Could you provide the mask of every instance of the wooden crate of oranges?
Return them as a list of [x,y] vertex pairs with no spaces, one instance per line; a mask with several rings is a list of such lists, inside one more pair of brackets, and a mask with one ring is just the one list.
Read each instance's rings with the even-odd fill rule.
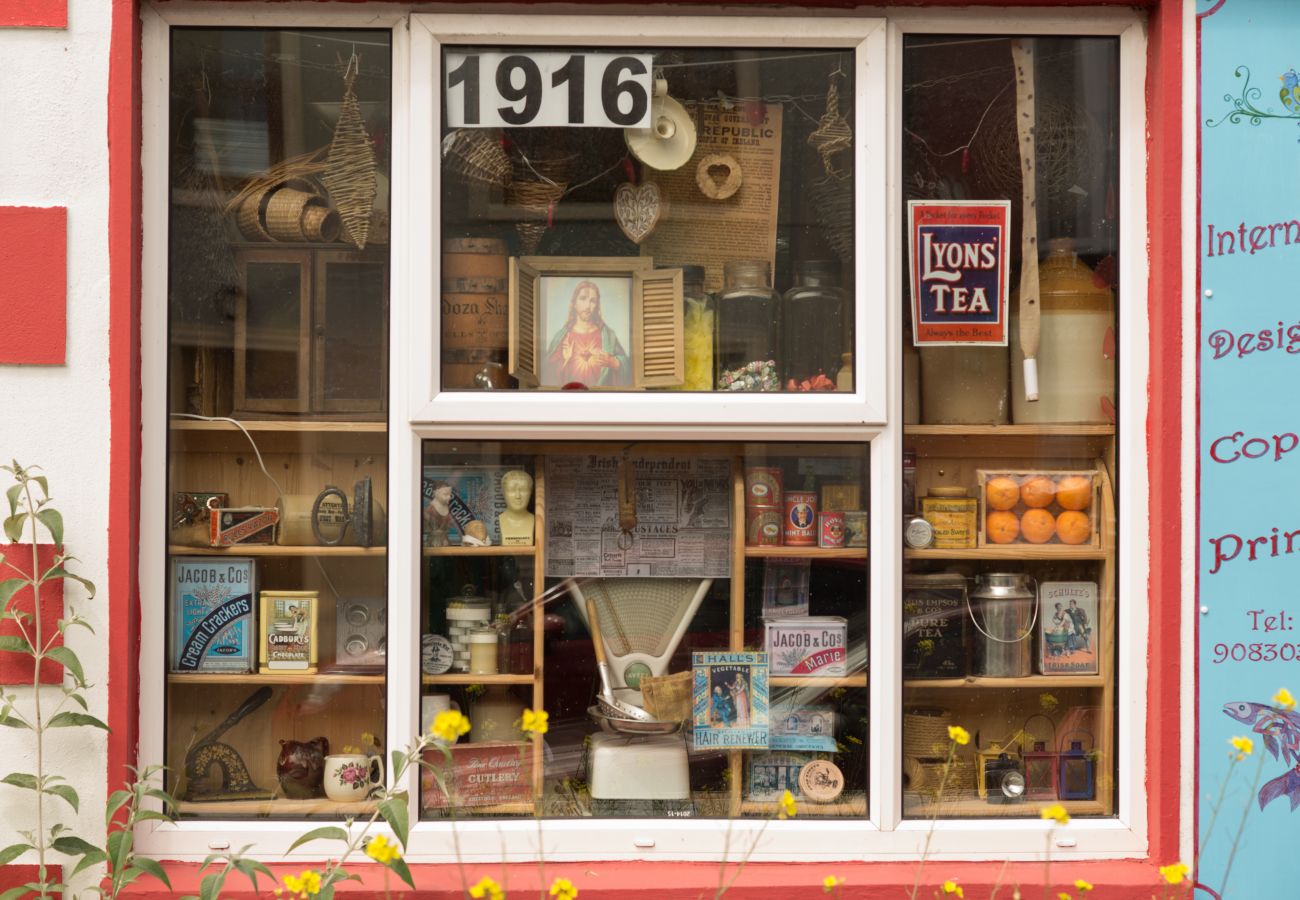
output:
[[1100,547],[1097,513],[1100,496],[1100,480],[1098,471],[1025,470],[1017,471],[978,469],[976,473],[980,506],[978,541],[979,547],[1025,544],[1068,547]]

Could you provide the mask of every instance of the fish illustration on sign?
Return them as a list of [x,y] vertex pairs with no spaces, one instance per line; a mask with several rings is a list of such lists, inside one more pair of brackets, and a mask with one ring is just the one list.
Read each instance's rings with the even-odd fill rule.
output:
[[1224,712],[1233,719],[1252,727],[1253,732],[1260,735],[1266,750],[1276,759],[1284,761],[1290,767],[1287,772],[1267,782],[1260,788],[1258,799],[1261,810],[1278,797],[1288,797],[1292,812],[1300,805],[1300,713],[1252,702],[1238,701],[1224,705]]

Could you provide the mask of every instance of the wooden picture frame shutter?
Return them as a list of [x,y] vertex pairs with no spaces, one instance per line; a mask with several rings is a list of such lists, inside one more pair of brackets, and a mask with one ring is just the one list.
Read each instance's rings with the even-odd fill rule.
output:
[[634,273],[633,284],[637,305],[634,326],[635,337],[634,384],[636,388],[659,387],[680,387],[684,381],[683,275],[681,269],[659,269],[644,273]]
[[537,387],[539,383],[537,290],[539,271],[513,257],[509,261],[508,372],[519,381],[520,387]]

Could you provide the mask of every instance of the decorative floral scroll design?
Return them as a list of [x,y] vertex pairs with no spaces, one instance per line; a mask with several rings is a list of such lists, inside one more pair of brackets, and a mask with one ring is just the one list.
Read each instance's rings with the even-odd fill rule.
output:
[[1238,66],[1234,72],[1235,77],[1245,79],[1239,96],[1225,94],[1223,99],[1234,107],[1217,120],[1210,118],[1205,121],[1206,127],[1216,127],[1224,123],[1239,124],[1246,119],[1251,126],[1259,126],[1264,119],[1292,120],[1300,124],[1300,77],[1294,68],[1281,76],[1282,86],[1279,92],[1279,98],[1286,111],[1280,112],[1270,105],[1259,108],[1264,94],[1263,89],[1251,85],[1251,73],[1247,66]]

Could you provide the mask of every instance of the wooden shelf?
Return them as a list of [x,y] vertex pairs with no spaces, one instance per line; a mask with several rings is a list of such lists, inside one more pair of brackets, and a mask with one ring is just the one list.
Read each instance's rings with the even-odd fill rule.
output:
[[904,436],[1033,436],[1056,437],[1081,437],[1114,436],[1115,426],[1107,424],[1009,424],[1005,425],[912,425],[904,426]]
[[1112,551],[1090,546],[1046,545],[1019,544],[968,549],[904,549],[904,558],[919,560],[933,559],[966,560],[1050,561],[1057,560],[1107,560],[1112,558]]
[[868,557],[867,547],[824,548],[799,546],[790,547],[784,546],[745,546],[744,551],[745,558],[767,558],[778,557],[849,560],[866,561]]
[[1024,689],[1067,688],[1100,688],[1107,684],[1107,676],[1099,675],[1034,675],[1022,677],[974,677],[946,679],[904,679],[904,687],[912,690],[935,689],[984,689],[988,688],[1005,690]]
[[[1072,816],[1099,816],[1108,814],[1103,802],[1098,800],[1078,801],[1042,799],[1003,804],[991,803],[979,798],[947,801],[938,805],[939,818],[964,818],[968,819],[1017,817],[1038,820],[1041,809],[1057,802]],[[928,819],[935,815],[935,803],[910,799],[905,795],[903,810],[904,817],[912,819]]]
[[421,683],[425,685],[468,685],[473,684],[496,685],[522,685],[534,683],[534,676],[529,674],[508,674],[486,675],[467,673],[449,673],[441,675],[422,675]]
[[[265,432],[298,433],[314,434],[319,433],[352,433],[387,434],[387,422],[381,421],[262,420],[249,419],[239,419],[240,424],[250,433]],[[230,422],[177,418],[170,418],[170,430],[180,432],[239,432],[238,428]]]
[[[843,796],[839,800],[829,803],[816,803],[803,798],[797,802],[797,816],[801,818],[819,816],[854,817],[865,817],[867,813],[867,799],[865,793],[855,792]],[[740,805],[741,815],[773,815],[778,805],[777,801],[765,802],[743,800]]]
[[833,676],[769,676],[769,687],[776,688],[834,688],[838,687],[853,688],[866,688],[869,680],[866,672],[841,677]]
[[226,817],[300,817],[316,815],[351,816],[370,814],[376,809],[376,803],[371,801],[337,802],[323,798],[302,800],[286,798],[278,798],[270,800],[177,801],[177,813],[181,816],[200,816],[206,819]]
[[276,557],[361,557],[382,558],[386,556],[386,547],[330,546],[241,545],[229,547],[194,547],[178,545],[169,545],[169,554],[174,555]]
[[265,684],[272,685],[299,684],[383,685],[386,677],[382,674],[304,673],[170,673],[167,677],[168,684],[187,685]]
[[427,557],[449,557],[488,556],[524,556],[531,557],[535,555],[536,547],[532,545],[528,546],[473,546],[451,545],[453,546],[423,548],[422,554]]

